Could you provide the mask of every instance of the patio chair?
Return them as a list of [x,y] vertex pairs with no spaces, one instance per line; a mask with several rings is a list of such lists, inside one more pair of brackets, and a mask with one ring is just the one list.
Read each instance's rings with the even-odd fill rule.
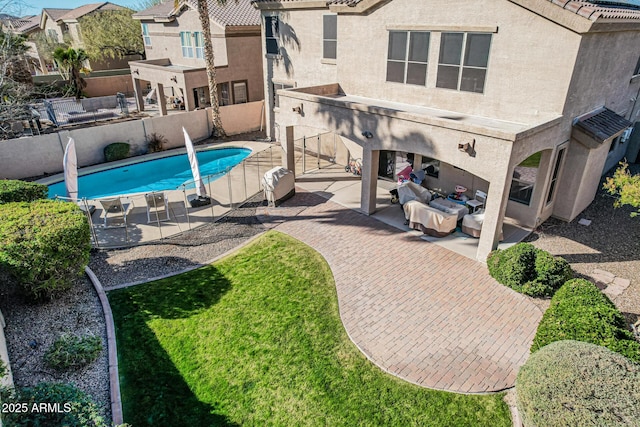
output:
[[[168,199],[164,192],[154,192],[145,194],[145,197],[148,223],[160,221],[166,221],[170,220],[170,217],[168,203]],[[155,214],[155,219],[152,220],[151,213]],[[162,219],[160,215],[164,213],[163,217]]]
[[124,225],[126,227],[127,214],[129,209],[132,205],[132,203],[122,203],[120,196],[115,198],[101,199],[99,201],[102,207],[105,212],[104,219],[104,226],[107,227],[108,225],[109,215],[112,214],[111,217],[112,220],[119,217],[123,217]]

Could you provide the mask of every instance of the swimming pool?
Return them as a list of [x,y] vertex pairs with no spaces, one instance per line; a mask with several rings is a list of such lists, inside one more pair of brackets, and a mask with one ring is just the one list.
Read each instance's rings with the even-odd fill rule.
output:
[[[141,162],[80,176],[78,180],[79,198],[87,198],[92,199],[111,196],[155,191],[174,190],[184,183],[193,179],[187,154],[182,154]],[[223,148],[197,152],[197,156],[200,167],[200,172],[203,179],[211,174],[211,182],[225,174],[227,170],[238,164],[250,154],[251,150],[243,148]],[[56,195],[65,196],[66,192],[64,181],[49,185],[49,197],[53,199]]]

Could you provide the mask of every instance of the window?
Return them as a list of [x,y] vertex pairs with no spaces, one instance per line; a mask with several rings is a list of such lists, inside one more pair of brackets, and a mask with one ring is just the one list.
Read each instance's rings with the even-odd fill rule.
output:
[[337,15],[323,15],[323,59],[336,59],[337,55]]
[[235,104],[244,103],[248,103],[247,84],[245,80],[240,82],[233,82],[233,98]]
[[144,45],[147,46],[151,46],[151,39],[149,35],[148,24],[144,23],[142,25],[142,30]]
[[639,56],[633,75],[640,75],[640,58]]
[[527,205],[529,205],[532,197],[542,152],[539,152],[532,155],[517,166],[516,166],[514,171],[510,190],[509,199],[510,200]]
[[430,36],[430,32],[425,32],[389,31],[389,38],[388,56],[387,67],[387,81],[419,85],[425,85],[426,81],[428,51]]
[[546,203],[548,204],[554,199],[556,186],[560,169],[566,149],[566,147],[562,147],[558,152],[556,159],[552,176],[549,187]]
[[194,32],[195,44],[195,57],[200,59],[204,59],[204,44],[203,33],[201,32]]
[[490,44],[491,40],[491,34],[466,33],[443,33],[441,39],[437,80],[435,85],[438,87],[470,92],[483,93],[487,69]]
[[278,18],[277,16],[266,16],[265,19],[266,53],[269,54],[279,54],[278,42],[277,38],[278,38],[279,27]]
[[231,103],[229,87],[229,82],[224,82],[226,83],[221,83],[217,85],[218,93],[219,105],[221,106],[230,105]]
[[47,33],[49,38],[54,41],[57,42],[59,41],[58,34],[56,30],[54,29],[48,29]]
[[282,83],[275,83],[275,82],[272,84],[273,88],[273,103],[274,107],[279,107],[279,97],[276,93],[277,90],[282,89],[286,89],[293,88],[293,86],[291,85],[286,84]]
[[180,32],[181,43],[182,51],[182,56],[186,58],[193,58],[194,56],[191,37],[191,32]]

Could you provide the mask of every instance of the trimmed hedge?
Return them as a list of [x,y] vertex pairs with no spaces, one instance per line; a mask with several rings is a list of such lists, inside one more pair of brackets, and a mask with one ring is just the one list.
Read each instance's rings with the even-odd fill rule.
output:
[[104,149],[105,162],[109,162],[124,159],[129,157],[130,149],[130,145],[127,143],[121,142],[118,142],[107,145]]
[[29,202],[34,200],[47,198],[48,192],[48,186],[41,184],[32,182],[28,182],[20,180],[0,180],[0,203],[21,202]]
[[531,243],[519,243],[507,249],[491,251],[487,259],[487,264],[490,275],[495,278],[498,282],[526,295],[535,296],[549,296],[567,281],[573,277],[573,273],[568,263],[562,258],[556,257],[545,251],[535,248]]
[[[16,427],[47,426],[90,427],[107,427],[105,420],[101,415],[98,407],[89,395],[71,384],[55,383],[41,383],[33,387],[25,388],[17,388],[12,394],[3,396],[3,404],[20,410],[9,411],[3,414],[3,425]],[[41,405],[49,403],[53,405],[46,410]]]
[[87,220],[83,212],[73,203],[50,200],[38,200],[30,203],[9,203],[0,205],[0,268],[5,269],[17,279],[28,295],[36,299],[44,299],[49,298],[69,288],[77,277],[83,273],[84,267],[88,264],[90,248],[90,232]]
[[551,344],[533,354],[519,372],[516,380],[517,406],[525,426],[611,426],[638,426],[640,422],[640,372],[640,365],[635,364],[624,357],[600,346],[576,341],[560,341]]
[[635,340],[632,333],[626,329],[625,318],[609,299],[592,283],[583,279],[574,279],[569,281],[558,290],[554,296],[538,327],[531,350],[534,352],[555,341],[566,340],[575,340],[604,346],[635,361],[640,362],[640,343]]

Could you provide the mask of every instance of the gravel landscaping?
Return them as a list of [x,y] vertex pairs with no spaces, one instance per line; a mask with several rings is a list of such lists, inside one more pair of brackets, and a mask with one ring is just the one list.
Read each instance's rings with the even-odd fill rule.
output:
[[[11,285],[0,296],[0,305],[7,323],[5,333],[16,386],[31,386],[43,381],[70,382],[92,395],[100,407],[106,419],[110,420],[108,365],[104,316],[96,293],[88,279],[82,278],[61,298],[42,304],[27,303]],[[640,227],[640,218],[630,218],[631,208],[613,209],[614,199],[601,189],[592,204],[571,223],[550,219],[536,229],[526,240],[538,247],[565,258],[579,276],[592,280],[596,278],[595,270],[602,270],[630,280],[630,286],[613,300],[631,324],[640,318]],[[264,203],[260,193],[243,206],[212,224],[166,239],[162,242],[125,249],[92,252],[89,265],[107,290],[122,284],[140,281],[200,265],[238,246],[250,238],[266,230],[256,216],[256,209]],[[98,360],[86,368],[69,372],[58,372],[44,365],[43,355],[53,341],[64,333],[100,335],[103,342],[103,350]],[[579,219],[587,219],[592,222],[587,226],[578,224]],[[632,172],[640,173],[640,165],[632,165]],[[544,310],[549,300],[537,300]],[[8,278],[0,277],[3,282],[9,282]]]

